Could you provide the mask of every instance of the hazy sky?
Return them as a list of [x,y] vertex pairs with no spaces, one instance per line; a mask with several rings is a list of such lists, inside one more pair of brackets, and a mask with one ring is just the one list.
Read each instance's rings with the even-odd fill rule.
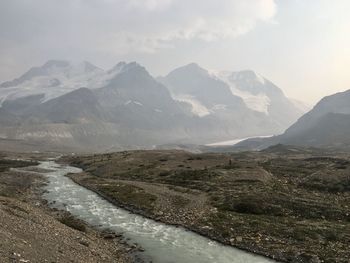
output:
[[16,77],[34,65],[40,65],[49,59],[87,60],[103,68],[108,68],[122,60],[140,62],[155,76],[165,74],[176,67],[195,61],[206,68],[232,70],[253,69],[274,82],[289,96],[313,103],[322,97],[343,90],[350,89],[350,0],[344,0],[0,0],[0,82]]

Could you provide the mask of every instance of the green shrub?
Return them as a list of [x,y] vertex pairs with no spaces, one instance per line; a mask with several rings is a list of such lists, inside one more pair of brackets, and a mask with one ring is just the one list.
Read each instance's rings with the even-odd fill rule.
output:
[[242,200],[242,201],[234,205],[233,209],[235,212],[249,214],[255,214],[260,215],[258,214],[263,214],[264,212],[262,208],[258,203],[254,202],[251,201],[253,200]]

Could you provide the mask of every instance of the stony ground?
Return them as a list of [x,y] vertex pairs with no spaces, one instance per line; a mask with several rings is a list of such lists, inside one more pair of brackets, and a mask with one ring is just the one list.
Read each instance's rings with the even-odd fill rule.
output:
[[1,153],[0,158],[0,262],[51,262],[63,263],[68,262],[104,262],[109,263],[114,262],[123,263],[132,262],[131,256],[127,252],[130,248],[120,243],[118,239],[109,238],[105,239],[103,234],[99,233],[82,222],[61,211],[55,211],[48,208],[44,201],[40,199],[40,185],[44,183],[43,178],[36,173],[36,169],[30,169],[25,173],[17,171],[10,171],[8,167],[22,167],[35,164],[32,162],[16,161],[5,159],[10,156]]
[[99,155],[92,155],[61,159],[84,169],[84,173],[70,176],[77,182],[95,191],[116,204],[138,213],[166,223],[180,225],[226,244],[268,256],[284,262],[349,262],[350,256],[350,160],[349,155],[312,149],[300,149],[279,145],[259,153],[254,152],[218,154],[194,154],[178,151],[138,151]]

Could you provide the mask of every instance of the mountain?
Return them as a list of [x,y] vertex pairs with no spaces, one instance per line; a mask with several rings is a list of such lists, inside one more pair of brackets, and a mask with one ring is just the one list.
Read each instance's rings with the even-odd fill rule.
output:
[[[23,140],[28,142],[41,143],[55,147],[65,147],[88,150],[125,149],[133,149],[141,147],[151,147],[155,144],[160,144],[171,141],[190,138],[190,131],[185,127],[187,123],[191,123],[191,116],[187,116],[177,102],[173,100],[167,88],[158,82],[147,72],[145,68],[136,63],[120,63],[107,72],[91,66],[85,73],[77,71],[70,63],[56,63],[50,62],[41,67],[40,70],[34,70],[37,74],[26,74],[10,84],[3,85],[0,94],[4,91],[10,90],[14,92],[4,100],[0,108],[0,137],[12,140]],[[50,87],[35,85],[39,78],[48,81],[54,77],[63,80],[60,85]],[[15,94],[23,89],[29,92],[22,94]],[[84,87],[76,88],[84,84],[89,88]]]
[[294,105],[294,106],[302,112],[305,113],[311,110],[312,108],[312,104],[307,103],[297,99],[291,98],[289,98],[290,100]]
[[39,67],[33,67],[21,76],[11,81],[8,81],[0,84],[0,105],[4,102],[35,95],[41,95],[43,102],[57,97],[79,88],[84,87],[92,88],[103,86],[105,74],[103,70],[95,66],[88,62],[74,63],[58,60],[51,60]]
[[0,124],[3,126],[9,126],[18,125],[20,121],[16,116],[17,115],[13,114],[5,109],[4,108],[0,108]]
[[130,130],[133,134],[137,134],[141,138],[143,133],[150,140],[142,145],[148,144],[148,146],[167,141],[172,141],[189,137],[185,127],[187,123],[192,119],[186,115],[178,103],[172,99],[167,88],[157,81],[149,74],[145,68],[134,62],[129,64],[123,63],[119,63],[113,70],[118,72],[109,82],[107,85],[99,89],[95,89],[94,91],[100,103],[104,108],[107,122],[115,123]]
[[85,88],[81,88],[71,92],[38,105],[32,108],[29,112],[29,114],[24,114],[25,117],[31,119],[34,115],[39,123],[73,123],[77,124],[81,123],[94,122],[101,120],[103,120],[104,116],[102,107],[99,102],[96,96],[92,90]]
[[244,148],[249,148],[262,149],[274,144],[285,144],[302,146],[323,147],[333,147],[337,148],[350,149],[350,90],[344,92],[338,93],[324,98],[310,111],[304,115],[295,123],[286,130],[282,135],[273,137],[268,139],[264,139],[258,140],[254,139],[245,141],[237,145],[237,147]]
[[277,134],[282,132],[302,115],[303,111],[284,95],[281,89],[268,80],[251,71],[229,72],[208,71],[193,63],[186,66],[178,68],[171,72],[166,76],[159,79],[171,92],[174,99],[183,102],[188,103],[192,113],[201,117],[212,115],[228,123],[233,122],[240,126],[246,136],[250,136],[254,134],[258,135]]
[[323,98],[312,110],[307,113],[288,129],[286,131],[283,135],[283,141],[289,142],[293,144],[298,143],[313,146],[340,146],[344,143],[349,145],[350,137],[350,127],[349,123],[350,115],[350,90],[339,93]]
[[299,105],[297,106],[295,102],[285,96],[282,90],[269,80],[250,70],[244,70],[246,71],[232,72],[214,72],[214,76],[215,76],[223,81],[229,86],[232,93],[242,98],[247,106],[251,109],[263,113],[273,121],[278,133],[282,132],[299,118],[305,111],[301,110]]
[[171,72],[167,76],[157,79],[161,82],[170,90],[172,98],[179,103],[181,103],[183,110],[193,117],[194,121],[189,125],[197,131],[195,137],[197,141],[191,140],[190,143],[199,143],[230,139],[240,137],[264,134],[268,134],[273,131],[271,123],[263,114],[249,109],[241,98],[233,94],[227,84],[220,80],[211,76],[208,71],[193,63],[186,66],[178,68]]
[[[243,100],[239,97],[234,95],[226,84],[220,80],[213,78],[208,71],[193,63],[186,66],[176,69],[168,74],[162,81],[169,88],[175,99],[182,100],[190,103],[193,107],[193,112],[203,116],[206,114],[217,111],[221,109],[230,108],[235,110],[246,109]],[[198,108],[202,108],[205,112],[202,113],[198,112]],[[200,106],[196,109],[196,105]]]
[[[145,68],[135,62],[121,62],[108,70],[101,69],[88,62],[76,63],[57,60],[52,60],[39,67],[34,67],[18,78],[0,85],[0,134],[1,142],[7,140],[30,148],[31,145],[45,145],[45,149],[62,149],[90,151],[97,151],[148,148],[164,144],[203,144],[223,140],[276,133],[287,126],[270,112],[260,111],[252,107],[244,96],[233,92],[232,85],[195,64],[191,64],[173,71],[164,78],[154,79]],[[258,86],[255,91],[245,91],[257,94],[257,98],[262,95],[279,97],[285,106],[288,101],[277,87]],[[291,118],[285,114],[284,119]],[[245,85],[247,90],[252,87]]]

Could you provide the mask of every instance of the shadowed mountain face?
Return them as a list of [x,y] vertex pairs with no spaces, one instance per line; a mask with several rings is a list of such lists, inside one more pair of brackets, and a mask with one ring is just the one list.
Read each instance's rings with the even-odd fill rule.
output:
[[4,108],[0,108],[0,122],[2,126],[15,126],[19,124],[19,118],[17,118],[15,114],[13,114],[5,109]]
[[284,134],[272,138],[255,140],[255,139],[244,141],[236,146],[244,149],[245,148],[262,149],[274,144],[280,143],[285,144],[320,147],[333,147],[346,149],[350,149],[350,90],[344,92],[338,93],[324,98],[310,111],[303,116],[294,124],[286,130]]
[[38,105],[32,108],[29,117],[34,115],[38,122],[45,123],[70,123],[74,124],[81,123],[95,122],[100,120],[103,121],[104,117],[103,110],[98,101],[93,91],[89,89],[85,88],[80,88],[69,93],[48,101],[44,103]]
[[[67,145],[69,149],[76,148],[82,150],[107,150],[149,148],[155,145],[170,143],[195,143],[199,144],[242,137],[278,133],[287,127],[280,119],[291,121],[298,113],[297,109],[292,115],[285,114],[274,118],[272,108],[292,104],[277,87],[271,84],[261,86],[235,83],[228,81],[201,68],[195,63],[175,70],[163,78],[154,79],[145,68],[134,62],[130,63],[121,62],[107,72],[87,62],[76,64],[65,61],[50,61],[39,67],[33,68],[17,79],[1,84],[0,95],[0,138],[29,142],[44,143],[52,147],[59,145],[63,148]],[[230,78],[253,83],[249,78],[256,78],[256,73]],[[268,111],[251,105],[255,103],[268,107]],[[237,89],[247,89],[237,93]]]
[[242,99],[231,92],[229,87],[222,81],[211,76],[206,70],[201,68],[196,64],[189,64],[189,65],[179,68],[169,73],[163,80],[165,84],[175,96],[179,96],[181,99],[181,95],[187,95],[196,100],[209,110],[214,110],[220,106],[240,110],[238,109],[247,110]]
[[318,118],[318,120],[314,122],[312,126],[309,126],[306,130],[303,127],[301,131],[297,132],[292,135],[290,130],[287,131],[283,140],[284,143],[291,144],[324,147],[350,148],[350,137],[349,133],[350,129],[350,114],[334,113],[330,112],[325,114]]
[[154,79],[146,70],[146,69],[135,63],[130,63],[127,69],[121,72],[111,79],[107,85],[102,88],[94,90],[100,101],[105,107],[112,108],[122,106],[128,108],[137,105],[143,108],[154,112],[171,114],[172,115],[181,114],[182,111],[177,103],[172,99],[168,90],[161,84]]
[[344,92],[335,94],[324,98],[309,112],[299,119],[297,122],[287,129],[283,136],[284,140],[288,141],[294,144],[304,144],[314,146],[340,146],[349,147],[350,135],[349,130],[350,132],[350,90]]
[[350,114],[350,90],[344,92],[338,93],[324,98],[310,111],[303,116],[294,124],[286,130],[286,134],[290,136],[300,133],[309,129],[315,126],[323,117],[329,113],[340,114],[346,115]]
[[125,64],[126,68],[112,78],[106,86],[102,88],[93,90],[104,109],[107,121],[114,123],[118,123],[123,126],[135,129],[145,129],[149,131],[157,131],[161,130],[165,132],[172,133],[172,129],[182,129],[186,120],[191,120],[184,112],[178,103],[172,99],[168,90],[163,85],[158,82],[142,67],[136,63]]

